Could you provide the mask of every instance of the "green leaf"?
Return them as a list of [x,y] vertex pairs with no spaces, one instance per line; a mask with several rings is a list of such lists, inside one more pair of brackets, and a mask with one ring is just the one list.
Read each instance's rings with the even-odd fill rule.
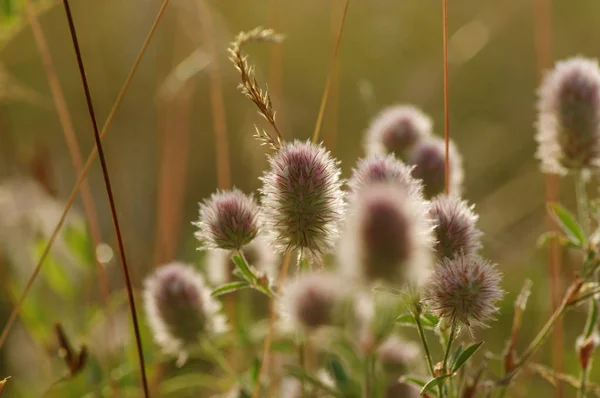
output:
[[245,279],[252,284],[256,283],[257,279],[257,278],[249,267],[244,259],[238,254],[234,254],[232,257],[233,262],[234,262],[241,273],[244,279]]
[[453,364],[456,363],[456,362],[463,351],[463,344],[459,344],[454,353],[452,357],[452,362]]
[[71,253],[79,263],[78,266],[81,265],[88,266],[93,265],[94,259],[93,246],[90,237],[85,228],[72,225],[67,225],[63,233],[64,241]]
[[567,236],[570,241],[578,247],[582,247],[585,245],[586,239],[581,227],[572,213],[558,203],[548,203],[548,209],[551,215],[558,224],[561,229]]
[[421,388],[422,388],[428,383],[424,380],[413,376],[403,376],[400,378],[402,382],[406,382],[411,383]]
[[471,345],[462,352],[458,357],[452,366],[452,369],[453,373],[457,372],[466,362],[479,348],[483,343],[483,340],[482,342],[476,343]]
[[261,361],[259,357],[256,357],[253,363],[250,374],[251,374],[251,380],[254,386],[259,380],[259,375],[260,371]]
[[591,311],[589,313],[585,328],[584,335],[586,339],[590,337],[595,328],[597,324],[598,316],[598,306],[595,300],[591,298],[590,303],[591,307]]
[[447,375],[442,375],[430,380],[430,381],[425,384],[420,393],[422,395],[429,393],[432,389],[436,387],[446,379],[452,376],[451,374],[445,374]]
[[[62,263],[58,262],[56,258],[50,253],[45,257],[44,266],[41,271],[41,274],[52,290],[62,298],[67,299],[74,297],[76,290],[74,280],[69,274]],[[47,243],[44,239],[40,239],[35,242],[34,253],[36,261],[40,258],[47,244]]]
[[[395,319],[395,323],[401,325],[401,326],[416,327],[416,321],[411,313],[405,313],[400,315]],[[420,318],[422,326],[427,329],[431,329],[437,327],[439,320],[438,318],[432,315],[428,314],[422,314]]]
[[300,368],[296,367],[288,367],[288,370],[291,375],[301,381],[304,381],[316,388],[325,392],[332,396],[342,398],[348,398],[346,395],[340,392],[335,389],[330,387],[317,378],[309,374],[304,370]]
[[238,290],[250,287],[249,283],[245,281],[235,281],[237,282],[233,282],[222,285],[213,290],[211,294],[212,297],[214,297],[226,294],[231,293]]
[[439,323],[439,317],[429,313],[423,313],[421,316],[421,321],[423,326],[435,328]]

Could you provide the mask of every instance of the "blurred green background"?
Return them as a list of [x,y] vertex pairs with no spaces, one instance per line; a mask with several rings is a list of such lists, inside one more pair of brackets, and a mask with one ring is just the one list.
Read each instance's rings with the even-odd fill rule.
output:
[[[128,258],[137,287],[154,265],[175,259],[197,261],[192,222],[197,218],[197,202],[218,188],[214,127],[220,120],[211,100],[211,68],[216,68],[222,91],[232,184],[248,192],[256,190],[265,164],[265,150],[252,138],[254,124],[263,125],[252,104],[237,91],[238,75],[227,58],[226,48],[237,32],[258,26],[271,27],[287,36],[282,45],[259,44],[248,46],[259,82],[268,82],[285,138],[307,139],[312,135],[344,1],[231,1],[172,0],[165,13],[108,132],[104,143]],[[533,279],[533,291],[520,341],[523,348],[547,318],[550,309],[546,250],[535,247],[538,236],[546,230],[543,177],[534,158],[535,93],[539,75],[534,36],[535,0],[465,0],[448,2],[450,132],[465,160],[465,198],[477,206],[487,256],[499,264],[505,275],[506,297],[497,323],[477,335],[486,336],[488,349],[499,354],[510,331],[513,301],[525,278]],[[0,322],[3,326],[39,255],[39,241],[48,237],[75,182],[76,174],[54,105],[45,70],[21,1],[1,0],[0,5],[0,274]],[[441,0],[351,1],[321,137],[342,164],[344,176],[348,176],[357,158],[363,155],[362,136],[375,111],[394,103],[412,103],[433,117],[437,134],[443,134],[443,84]],[[0,377],[12,375],[13,391],[8,396],[36,396],[55,379],[57,364],[51,324],[58,319],[89,346],[95,341],[82,331],[79,319],[98,302],[97,286],[81,275],[95,275],[94,269],[81,269],[76,258],[60,258],[63,236],[53,253],[55,264],[72,263],[72,275],[47,276],[34,287],[28,299],[45,304],[30,310],[30,323],[20,321],[0,354]],[[159,0],[72,0],[72,7],[98,119],[102,126],[159,9]],[[32,2],[54,62],[84,161],[93,146],[93,137],[63,8],[59,2]],[[598,57],[600,2],[554,0],[550,5],[549,24],[551,60],[578,55]],[[88,179],[99,222],[101,241],[115,248],[115,240],[100,168],[96,160]],[[574,311],[565,320],[565,372],[578,372],[573,342],[581,330],[584,314]],[[514,396],[539,396],[554,390],[538,376],[526,373],[520,377],[532,379],[513,391]],[[46,293],[53,280],[68,278],[80,289],[66,303]],[[113,291],[122,292],[123,280],[118,257],[109,258],[106,268]],[[86,229],[83,207],[79,195],[68,223],[75,230]],[[563,253],[563,276],[566,286],[580,259]],[[572,209],[572,180],[560,180],[561,200]],[[552,363],[549,342],[538,361]],[[600,381],[597,368],[590,379]],[[564,396],[574,396],[574,390],[567,388]]]

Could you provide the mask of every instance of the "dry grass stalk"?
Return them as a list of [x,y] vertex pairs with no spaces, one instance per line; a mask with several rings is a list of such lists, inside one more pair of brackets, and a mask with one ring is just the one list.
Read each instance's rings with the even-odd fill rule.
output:
[[229,49],[230,59],[240,74],[241,82],[238,87],[243,94],[252,100],[259,110],[259,114],[264,117],[276,133],[275,137],[263,130],[256,127],[256,132],[255,136],[264,144],[268,145],[274,149],[278,148],[283,138],[279,129],[275,121],[275,114],[269,92],[261,89],[255,77],[254,68],[247,63],[247,56],[242,54],[242,49],[244,45],[250,42],[268,42],[279,43],[283,40],[283,36],[276,33],[271,29],[265,29],[259,27],[247,32],[240,32],[231,44]]
[[[536,64],[538,75],[538,82],[542,82],[544,71],[552,65],[552,31],[551,8],[550,0],[535,0],[533,4],[534,30],[534,41]],[[561,251],[559,243],[555,240],[551,240],[548,245],[548,270],[550,283],[551,310],[554,311],[560,306],[563,288],[560,278],[561,270]],[[552,347],[553,371],[558,374],[564,370],[564,327],[562,318],[557,321],[552,336]],[[559,202],[559,190],[558,175],[544,174],[544,180],[546,205],[550,203]],[[549,230],[557,232],[560,230],[552,218],[547,212],[546,221]],[[561,383],[558,379],[555,385],[555,397],[559,398],[564,395]]]
[[[6,341],[8,334],[21,310],[22,305],[40,271],[42,266],[52,247],[57,237],[70,209],[89,170],[97,154],[95,146],[87,160],[78,179],[67,200],[62,214],[44,249],[32,274],[28,280],[22,293],[15,305],[0,335],[0,350]],[[165,0],[159,10],[151,28],[134,63],[112,108],[111,109],[100,134],[101,139],[104,137],[113,120],[116,111],[119,107],[140,63],[155,32],[159,22],[163,15],[169,0]]]
[[312,139],[313,143],[317,143],[323,119],[325,109],[332,81],[336,71],[337,60],[338,58],[342,34],[348,11],[350,0],[346,0],[338,33],[331,57],[329,67],[328,76],[322,97],[319,111]]

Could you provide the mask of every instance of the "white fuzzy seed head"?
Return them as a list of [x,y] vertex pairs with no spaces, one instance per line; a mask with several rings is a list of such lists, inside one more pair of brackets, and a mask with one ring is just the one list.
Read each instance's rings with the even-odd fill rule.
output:
[[210,296],[211,291],[207,288],[201,275],[190,266],[179,262],[173,262],[160,267],[150,276],[146,280],[144,284],[144,306],[147,319],[157,344],[168,354],[180,354],[180,359],[184,358],[188,347],[196,344],[199,337],[223,332],[227,330],[226,320],[224,316],[220,314],[221,308],[220,303]]
[[381,283],[398,286],[411,285],[419,285],[428,277],[431,265],[431,248],[433,244],[433,225],[428,213],[428,203],[417,199],[395,184],[388,183],[373,184],[370,188],[359,192],[350,206],[338,253],[339,266],[349,275],[368,284]]
[[[445,188],[445,140],[433,136],[419,142],[407,155],[407,163],[414,166],[413,172],[413,176],[418,179],[422,180],[424,187],[424,193],[426,198],[432,198],[444,192]],[[464,174],[462,163],[462,158],[453,142],[449,141],[449,182],[450,194],[461,197]]]
[[194,224],[200,229],[194,234],[201,243],[201,248],[208,249],[238,250],[252,241],[259,231],[258,207],[253,198],[234,188],[230,191],[219,191],[200,204],[200,220]]
[[435,231],[436,243],[434,247],[439,261],[444,258],[452,259],[461,254],[468,255],[475,254],[481,249],[482,245],[481,240],[482,232],[477,228],[476,224],[478,217],[473,210],[473,206],[469,206],[467,202],[457,197],[453,196],[440,195],[430,201],[431,204],[429,213],[433,220],[435,225]]
[[500,285],[502,277],[494,264],[476,255],[470,256],[461,255],[453,259],[443,259],[436,267],[423,295],[425,303],[431,311],[440,317],[449,320],[456,319],[469,328],[476,326],[486,326],[487,322],[494,319],[494,315],[497,311],[496,303],[503,298],[504,292]]
[[558,62],[553,70],[546,75],[539,89],[537,133],[538,149],[536,155],[541,162],[541,169],[545,172],[564,175],[569,170],[576,170],[600,167],[600,69],[597,61],[580,57],[576,57],[564,61]]
[[408,341],[404,341],[397,336],[392,335],[379,346],[377,350],[377,359],[383,366],[385,370],[398,376],[406,372],[421,354],[419,348],[415,343]]
[[374,118],[366,133],[365,144],[367,155],[377,155],[394,154],[399,158],[404,158],[407,152],[420,140],[424,137],[431,135],[432,125],[431,119],[416,107],[408,105],[396,105],[384,109]]
[[273,246],[282,254],[297,249],[305,250],[315,256],[330,252],[339,233],[338,225],[344,214],[344,197],[341,185],[339,164],[322,145],[314,145],[310,141],[302,142],[297,140],[290,143],[284,143],[276,153],[269,157],[270,170],[262,176],[262,209],[266,230],[271,236]]

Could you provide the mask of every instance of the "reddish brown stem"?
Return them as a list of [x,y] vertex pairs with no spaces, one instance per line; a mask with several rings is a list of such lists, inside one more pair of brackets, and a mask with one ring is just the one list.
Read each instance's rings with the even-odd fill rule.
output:
[[141,375],[141,379],[145,398],[150,397],[147,381],[144,360],[142,344],[131,281],[121,232],[119,223],[107,165],[93,105],[79,44],[68,0],[63,0],[63,3],[69,26],[71,36],[86,100],[88,110],[92,125],[95,142],[101,166],[116,236],[127,290],[130,309],[135,336]]

